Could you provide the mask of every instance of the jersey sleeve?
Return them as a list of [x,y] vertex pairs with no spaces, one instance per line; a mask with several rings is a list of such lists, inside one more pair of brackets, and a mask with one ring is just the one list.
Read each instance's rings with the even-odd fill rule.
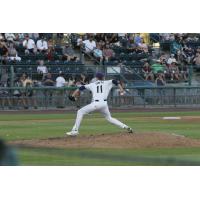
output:
[[86,88],[84,89],[91,90],[91,84],[88,84],[83,86]]
[[114,84],[116,86],[120,83],[116,80],[112,80],[112,84]]
[[79,87],[79,90],[82,91],[86,89],[84,85],[83,85]]

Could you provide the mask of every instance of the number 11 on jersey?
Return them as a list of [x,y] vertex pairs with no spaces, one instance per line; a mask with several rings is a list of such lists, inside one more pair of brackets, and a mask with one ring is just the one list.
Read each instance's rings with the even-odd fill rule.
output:
[[103,93],[102,85],[98,86],[97,87],[97,93]]

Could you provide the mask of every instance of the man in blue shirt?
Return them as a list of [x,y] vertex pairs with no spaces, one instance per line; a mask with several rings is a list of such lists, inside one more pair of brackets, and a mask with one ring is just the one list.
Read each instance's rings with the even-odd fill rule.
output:
[[142,38],[140,36],[138,32],[134,38],[134,42],[138,47],[139,43],[141,43]]

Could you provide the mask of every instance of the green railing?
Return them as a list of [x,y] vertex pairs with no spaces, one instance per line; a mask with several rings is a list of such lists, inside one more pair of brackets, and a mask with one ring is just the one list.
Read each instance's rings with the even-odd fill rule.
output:
[[[91,94],[88,90],[82,93],[76,102],[72,102],[68,99],[68,95],[72,93],[76,88],[74,87],[65,87],[61,88],[51,87],[37,87],[33,88],[29,87],[26,88],[13,87],[9,88],[0,88],[0,110],[6,110],[10,109],[14,110],[29,109],[48,109],[63,108],[70,109],[83,106],[91,102]],[[163,107],[196,106],[200,106],[200,87],[189,86],[183,87],[156,87],[127,87],[125,96],[120,96],[118,92],[117,88],[113,88],[108,98],[109,107],[118,108],[145,107]]]

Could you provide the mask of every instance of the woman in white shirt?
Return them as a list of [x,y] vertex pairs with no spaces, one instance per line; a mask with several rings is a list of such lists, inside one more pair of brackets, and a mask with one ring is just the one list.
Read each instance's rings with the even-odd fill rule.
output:
[[44,61],[42,60],[40,60],[39,65],[37,68],[37,72],[41,74],[47,74],[48,72],[47,68],[48,67],[44,66]]
[[60,72],[58,77],[56,79],[56,87],[63,87],[67,85],[67,83],[64,77],[64,74],[61,72]]
[[[65,94],[67,93],[63,90],[58,90],[57,93],[57,108],[64,108]],[[66,86],[67,84],[66,79],[65,81],[64,74],[61,72],[60,72],[58,77],[56,79],[56,87],[60,88]]]

